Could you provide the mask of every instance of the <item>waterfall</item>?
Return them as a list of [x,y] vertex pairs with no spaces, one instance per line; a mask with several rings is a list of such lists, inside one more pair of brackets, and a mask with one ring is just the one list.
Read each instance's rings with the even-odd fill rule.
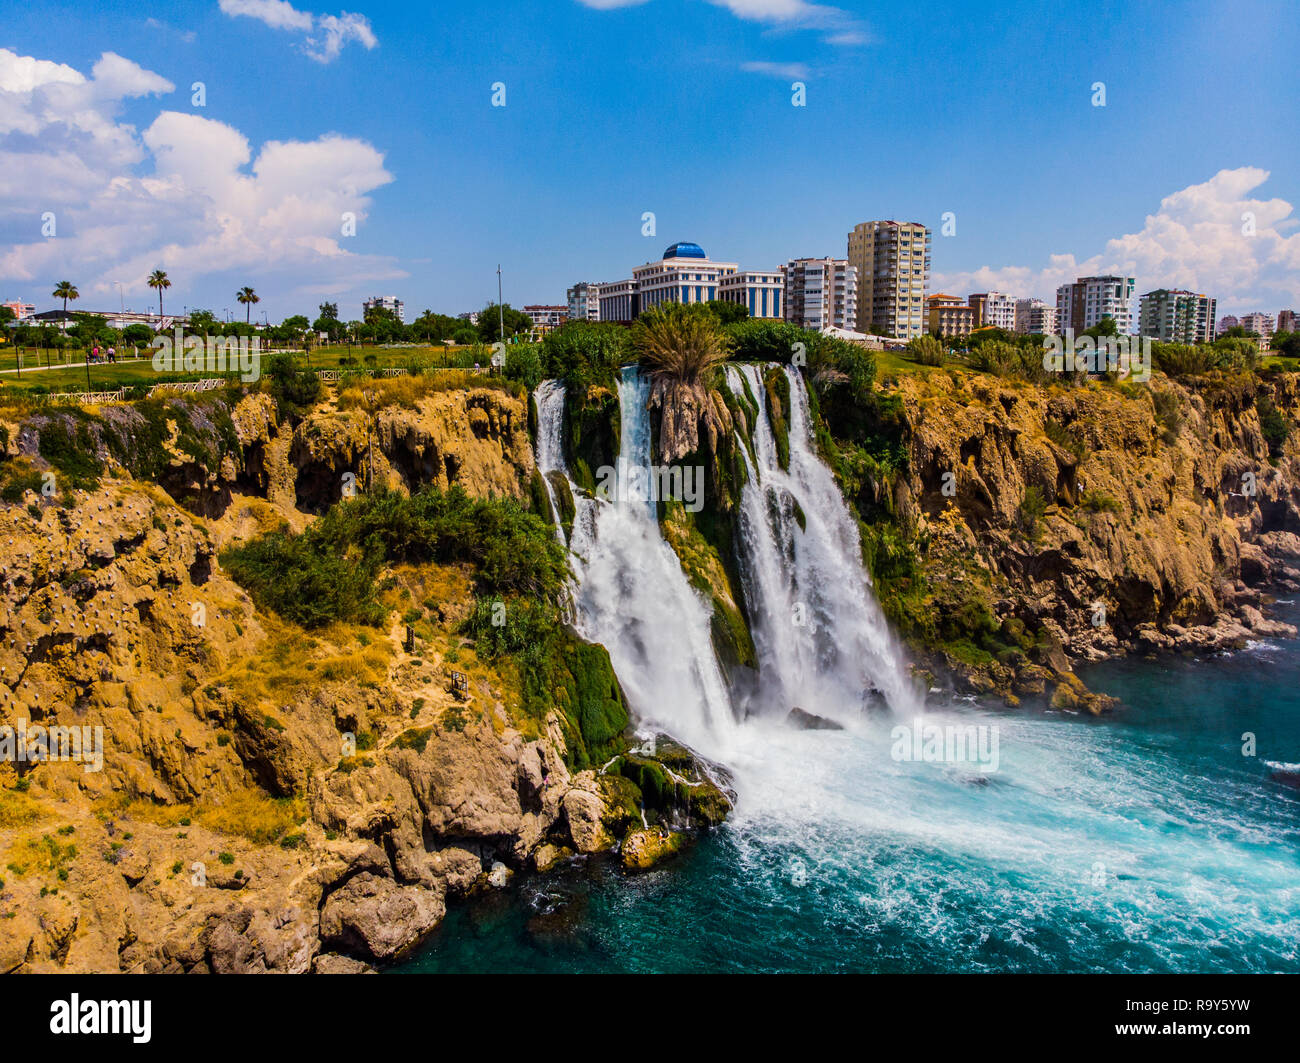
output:
[[[651,435],[648,409],[649,381],[634,368],[624,369],[620,382],[621,439],[613,498],[590,498],[572,483],[576,512],[570,548],[574,577],[575,627],[584,638],[605,645],[631,708],[642,722],[667,732],[710,755],[722,754],[736,722],[727,685],[711,645],[711,605],[690,585],[672,548],[663,540],[658,523],[651,474]],[[556,383],[550,381],[538,387],[539,466],[551,461],[563,472],[563,455],[557,448],[542,459],[543,439],[559,440],[563,401],[555,401]]]
[[536,463],[539,471],[542,475],[558,538],[564,543],[564,535],[559,507],[548,475],[553,472],[564,472],[562,433],[566,388],[560,381],[546,380],[539,385],[535,392],[538,420]]
[[[674,551],[662,537],[655,503],[648,379],[633,368],[624,369],[619,384],[621,435],[613,498],[591,497],[572,483],[576,517],[569,546],[574,574],[575,625],[582,637],[605,645],[635,716],[716,758],[753,755],[752,743],[741,739],[740,717],[760,717],[776,723],[795,707],[847,723],[860,719],[863,709],[887,706],[897,712],[920,711],[920,700],[863,569],[858,528],[830,471],[816,453],[806,391],[800,374],[790,370],[789,469],[781,470],[759,365],[727,366],[727,385],[742,397],[747,385],[759,408],[751,433],[753,456],[739,432],[736,440],[749,475],[740,500],[736,541],[742,587],[759,661],[758,682],[744,694],[740,713],[712,647],[710,602],[692,588]],[[549,380],[537,387],[539,470],[568,474],[562,449],[563,385]]]
[[862,560],[858,529],[831,472],[816,452],[806,390],[800,373],[784,368],[790,391],[788,471],[780,467],[760,366],[749,364],[726,367],[728,387],[744,401],[747,387],[758,408],[752,431],[753,459],[739,434],[737,440],[749,476],[741,497],[737,549],[741,578],[760,666],[760,683],[746,701],[746,714],[783,715],[793,707],[845,721],[883,702],[896,711],[918,711],[921,705],[897,644],[873,595]]

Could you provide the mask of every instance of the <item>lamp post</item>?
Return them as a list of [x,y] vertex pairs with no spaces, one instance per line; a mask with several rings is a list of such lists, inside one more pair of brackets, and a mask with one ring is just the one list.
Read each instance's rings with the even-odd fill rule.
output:
[[499,323],[499,341],[505,343],[502,293],[502,273],[500,264],[499,263],[497,268],[498,282],[498,301]]

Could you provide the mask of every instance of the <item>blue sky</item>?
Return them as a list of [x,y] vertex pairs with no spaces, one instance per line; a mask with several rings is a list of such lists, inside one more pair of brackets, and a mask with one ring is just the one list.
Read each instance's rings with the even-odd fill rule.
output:
[[[917,220],[935,227],[932,291],[1000,290],[1051,297],[1056,283],[1092,269],[1129,268],[1141,291],[1173,283],[1218,295],[1223,310],[1275,310],[1300,302],[1300,255],[1293,5],[1105,2],[815,6],[800,0],[562,0],[421,5],[353,0],[365,28],[340,28],[338,8],[270,0],[179,2],[150,19],[130,3],[8,4],[0,63],[0,194],[0,295],[52,306],[52,284],[66,277],[80,284],[86,308],[124,301],[141,309],[153,298],[141,282],[152,265],[165,265],[174,281],[168,303],[224,310],[241,284],[257,287],[271,321],[334,298],[351,318],[366,294],[397,293],[411,311],[461,312],[495,297],[498,260],[511,303],[560,302],[574,280],[617,280],[676,240],[696,240],[714,257],[764,269],[799,255],[844,255],[847,229],[872,217]],[[344,208],[360,214],[356,236],[342,237],[336,220]],[[109,52],[137,68],[93,73]],[[1244,209],[1259,215],[1255,236],[1239,232]],[[791,106],[792,81],[806,84],[807,107]],[[47,209],[59,219],[54,239],[39,234]],[[956,236],[938,234],[944,211],[956,213]],[[193,82],[205,83],[206,107],[190,106]],[[493,82],[506,84],[506,107],[491,107]],[[99,116],[70,128],[60,109]],[[641,236],[643,211],[655,212],[657,234]],[[268,143],[316,146],[270,153],[257,176]],[[1096,81],[1105,82],[1106,107],[1091,105]],[[336,55],[328,54],[331,26],[344,37]],[[86,80],[51,96],[46,84]]]

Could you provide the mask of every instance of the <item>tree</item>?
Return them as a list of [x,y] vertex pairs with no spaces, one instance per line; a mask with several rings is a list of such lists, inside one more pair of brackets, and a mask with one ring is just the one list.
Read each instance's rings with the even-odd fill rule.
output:
[[749,319],[749,311],[745,304],[723,300],[710,300],[705,304],[718,318],[723,325],[732,324]]
[[171,287],[171,283],[166,272],[160,269],[155,269],[147,281],[148,286],[157,290],[159,301],[159,316],[162,317],[163,313],[163,290]]
[[[75,300],[79,298],[79,292],[73,283],[65,280],[59,282],[52,294],[57,298],[62,298],[65,321],[66,320],[68,299]],[[64,328],[66,331],[66,324]]]
[[246,305],[246,324],[251,323],[251,306],[261,301],[252,287],[245,286],[238,291],[236,295],[237,302]]
[[190,329],[205,336],[215,333],[220,334],[220,330],[214,314],[210,311],[205,309],[195,309],[190,311]]
[[698,385],[708,370],[726,360],[730,349],[730,340],[724,332],[716,316],[703,307],[668,302],[641,315],[633,325],[632,341],[642,364],[657,378],[688,386]]
[[148,345],[153,337],[153,332],[147,325],[136,323],[127,326],[123,331],[123,341],[134,348]]
[[318,305],[318,309],[320,318],[328,320],[338,321],[338,303],[326,302]]
[[1113,337],[1120,335],[1114,318],[1106,314],[1097,325],[1082,331],[1080,335],[1094,338]]
[[504,319],[505,339],[529,331],[533,324],[532,319],[522,312],[514,309],[508,304],[503,304],[498,311],[497,304],[488,303],[480,314],[477,326],[478,337],[482,342],[490,344],[502,339],[499,317]]
[[565,380],[568,385],[575,388],[584,387],[594,379],[603,379],[632,357],[629,329],[613,323],[596,323],[576,318],[546,335],[541,343],[541,358],[544,375]]

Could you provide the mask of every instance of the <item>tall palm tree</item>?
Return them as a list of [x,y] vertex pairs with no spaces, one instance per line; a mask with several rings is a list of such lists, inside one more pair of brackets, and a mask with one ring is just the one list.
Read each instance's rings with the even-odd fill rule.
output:
[[245,286],[238,291],[236,297],[238,301],[246,306],[246,323],[251,323],[250,319],[251,315],[251,305],[260,302],[260,298],[251,287]]
[[64,280],[59,282],[52,294],[55,298],[62,298],[64,314],[63,330],[66,334],[66,324],[67,304],[69,299],[75,300],[79,298],[79,292],[76,287],[72,282]]
[[160,269],[156,269],[150,276],[147,282],[148,286],[157,290],[159,299],[159,316],[162,317],[163,311],[163,290],[170,287],[171,283],[166,272]]
[[641,361],[653,376],[667,383],[695,388],[709,369],[725,360],[729,352],[729,341],[716,316],[702,307],[668,303],[654,308],[641,316],[633,326],[632,339]]

